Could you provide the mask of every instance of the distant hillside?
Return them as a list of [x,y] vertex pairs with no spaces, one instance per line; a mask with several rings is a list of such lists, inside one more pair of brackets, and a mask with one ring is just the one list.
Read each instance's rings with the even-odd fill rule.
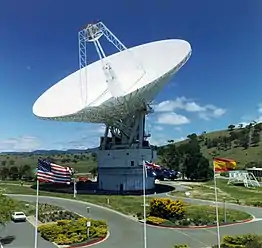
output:
[[[200,135],[198,135],[198,139],[203,155],[211,161],[214,156],[230,158],[235,159],[238,163],[239,169],[246,166],[250,167],[251,166],[262,167],[262,137],[261,139],[262,131],[262,123],[256,123],[254,122],[244,127],[240,125],[241,126],[236,127],[233,125],[229,125],[227,130],[216,131],[208,133],[204,132]],[[178,146],[183,143],[189,141],[187,140],[174,143]],[[172,143],[172,139],[168,142]]]
[[88,153],[95,152],[99,149],[97,148],[91,148],[89,149],[77,149],[59,150],[37,150],[30,152],[4,152],[0,153],[0,154],[5,155],[28,155],[32,154],[39,155],[50,155],[67,154],[71,154]]

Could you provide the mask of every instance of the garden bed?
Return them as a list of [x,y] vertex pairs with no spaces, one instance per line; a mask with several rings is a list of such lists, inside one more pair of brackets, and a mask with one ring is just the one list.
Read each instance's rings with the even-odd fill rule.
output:
[[[179,201],[172,201],[169,199],[155,199],[150,202],[149,212],[149,216],[147,218],[147,224],[149,224],[157,226],[179,228],[209,227],[216,226],[216,210],[214,206],[208,206],[190,205],[178,200]],[[227,225],[242,222],[246,222],[252,219],[252,216],[249,214],[241,211],[229,209],[226,210],[226,220],[224,220],[225,216],[224,208],[219,208],[219,221],[220,225]]]
[[[38,232],[39,230],[41,236],[47,241],[56,243],[58,245],[63,245],[71,247],[75,247],[86,244],[90,243],[94,243],[98,242],[102,240],[106,237],[108,231],[108,227],[105,221],[97,220],[83,218],[79,218],[76,220],[62,220],[55,222],[57,223],[52,223],[44,224],[38,227]],[[86,224],[89,220],[91,223],[89,234],[89,237],[87,237],[87,229]]]

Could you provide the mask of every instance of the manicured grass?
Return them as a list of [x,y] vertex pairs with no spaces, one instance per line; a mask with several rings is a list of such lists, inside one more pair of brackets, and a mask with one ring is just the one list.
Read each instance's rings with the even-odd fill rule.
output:
[[[113,196],[107,195],[109,196],[99,195],[84,195],[78,194],[76,199],[108,207],[128,215],[133,215],[142,212],[143,208],[142,203],[143,205],[143,200],[142,196]],[[24,194],[33,195],[37,194],[35,190],[28,187],[17,185],[8,185],[0,184],[0,191],[4,189],[6,190],[2,193]],[[44,191],[40,191],[39,196],[50,196],[66,198],[72,199],[74,195],[70,194],[58,193],[53,193]],[[147,197],[147,203],[149,203],[151,197]],[[107,203],[109,198],[109,204]]]
[[[10,184],[15,184],[20,185],[21,183],[21,181],[19,180],[3,180],[5,181],[0,181],[0,185],[3,184],[5,185]],[[23,181],[23,185],[30,185],[31,187],[32,183],[33,182],[27,182]]]
[[9,212],[11,215],[11,213],[16,211],[20,212],[21,211],[25,213],[26,215],[30,215],[34,213],[35,211],[35,207],[34,205],[24,201],[19,201],[3,196],[0,195],[0,219],[5,218],[7,220],[11,219],[9,218],[11,217],[5,214]]
[[[134,216],[138,213],[142,213],[143,209],[143,200],[142,196],[120,196],[88,195],[82,195],[78,194],[76,199],[96,204],[110,208],[116,210],[125,214]],[[199,218],[204,216],[208,214],[212,215],[214,219],[215,213],[214,207],[205,206],[201,206],[189,205],[187,209],[188,214],[192,217],[198,215]],[[35,195],[36,191],[28,187],[12,185],[7,185],[5,193],[11,193],[24,194]],[[247,219],[250,216],[246,213],[227,209],[227,215],[228,221]],[[54,193],[44,191],[40,191],[40,195],[45,196],[52,196],[73,199],[72,194]],[[221,222],[224,217],[223,209],[220,209],[219,211]],[[213,191],[203,186],[203,189],[208,191],[211,195]],[[147,197],[147,202],[148,204],[153,197]],[[3,189],[3,185],[0,185],[0,191],[2,187]],[[109,198],[109,204],[107,203]],[[211,197],[208,198],[211,199]]]
[[[253,202],[262,202],[262,188],[247,188],[243,186],[227,185],[227,179],[217,179],[218,197],[218,201],[223,202],[223,201],[235,203],[249,204]],[[209,200],[213,201],[215,200],[214,191],[214,181],[210,181],[202,184],[188,184],[189,188],[187,191],[191,192],[190,198]],[[171,194],[178,197],[185,197],[185,192],[172,192]]]
[[[187,216],[188,218],[197,219],[203,219],[208,220],[214,223],[216,222],[216,216],[215,207],[213,206],[206,206],[192,205],[188,205],[186,208]],[[238,221],[247,220],[245,219],[251,218],[251,215],[247,213],[240,211],[230,209],[226,209],[226,222],[228,223],[232,223]],[[219,208],[219,222],[222,223],[224,222],[224,210],[223,208]]]

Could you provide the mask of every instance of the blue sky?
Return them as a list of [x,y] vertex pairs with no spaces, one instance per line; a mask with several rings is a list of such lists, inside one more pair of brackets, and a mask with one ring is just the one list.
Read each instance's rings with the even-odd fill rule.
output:
[[[59,149],[96,146],[102,129],[99,125],[53,122],[40,120],[32,115],[32,105],[41,93],[67,75],[78,69],[78,49],[77,32],[88,23],[97,20],[102,20],[113,33],[128,47],[156,40],[171,38],[181,38],[190,42],[193,50],[191,58],[160,94],[155,101],[156,112],[149,117],[148,126],[152,134],[152,143],[159,144],[163,143],[168,139],[181,139],[190,133],[223,129],[229,124],[259,120],[261,113],[259,107],[262,100],[261,70],[262,66],[262,1],[258,0],[222,0],[218,1],[202,0],[197,1],[191,0],[176,1],[172,0],[159,1],[155,0],[133,0],[91,1],[81,0],[75,1],[55,0],[36,1],[30,0],[0,0],[0,97],[1,101],[0,108],[1,119],[0,124],[0,151],[10,150]],[[90,60],[96,60],[95,54],[90,52]]]

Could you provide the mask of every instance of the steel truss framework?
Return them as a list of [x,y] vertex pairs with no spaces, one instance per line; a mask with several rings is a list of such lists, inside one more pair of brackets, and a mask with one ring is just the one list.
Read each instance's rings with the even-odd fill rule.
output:
[[[145,135],[145,116],[153,111],[153,110],[150,106],[146,106],[144,110],[139,111],[134,114],[129,116],[124,119],[121,119],[113,123],[112,125],[108,124],[105,130],[103,142],[100,144],[102,150],[105,150],[113,148],[116,146],[120,146],[125,149],[134,148],[143,148],[145,139],[150,136]],[[108,139],[110,133],[112,138],[110,143],[107,143]],[[118,142],[115,140],[118,139]]]
[[240,184],[240,183],[244,184],[245,187],[260,187],[260,185],[253,173],[245,171],[233,171],[229,172],[229,177],[228,184]]
[[[88,99],[87,96],[88,87],[87,72],[86,68],[88,64],[87,57],[87,43],[92,42],[96,49],[98,56],[102,63],[102,68],[105,75],[108,87],[95,101],[97,100],[109,91],[113,96],[117,97],[123,95],[123,91],[121,88],[121,84],[118,82],[117,77],[109,61],[106,61],[106,56],[104,51],[99,41],[99,39],[103,36],[119,51],[127,50],[128,51],[124,44],[101,22],[96,23],[87,25],[87,27],[80,31],[78,35],[79,45],[79,57],[80,79],[80,85],[82,100],[82,104],[86,105]],[[134,57],[130,51],[130,53],[134,59],[137,63],[137,69],[141,70],[141,75],[134,84],[135,84],[145,75],[145,71],[141,63],[137,61]]]

